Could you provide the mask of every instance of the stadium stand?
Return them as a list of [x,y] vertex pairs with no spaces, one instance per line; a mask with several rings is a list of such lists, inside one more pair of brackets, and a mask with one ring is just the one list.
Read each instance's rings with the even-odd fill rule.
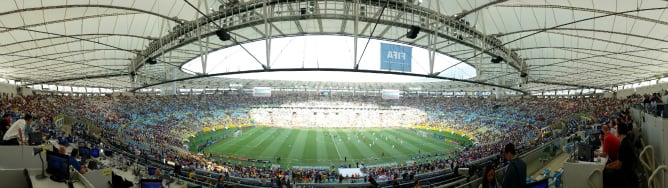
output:
[[[83,124],[75,123],[72,128],[74,135],[94,143],[102,143],[121,155],[130,158],[125,161],[141,161],[147,165],[158,166],[162,169],[172,169],[163,161],[171,161],[181,164],[184,170],[178,176],[200,182],[210,182],[213,177],[223,174],[227,182],[240,182],[246,185],[267,186],[277,182],[310,183],[336,183],[339,178],[334,171],[314,169],[273,169],[216,162],[212,156],[203,156],[192,153],[183,148],[185,136],[202,131],[206,127],[213,126],[214,122],[222,122],[234,125],[248,123],[251,118],[269,114],[260,112],[287,104],[302,107],[288,107],[308,111],[332,102],[340,104],[326,109],[340,108],[359,109],[359,113],[370,112],[384,108],[392,109],[395,105],[417,110],[424,110],[426,115],[416,117],[416,121],[409,124],[422,124],[432,128],[448,128],[464,132],[482,144],[471,145],[451,158],[425,160],[413,166],[398,167],[386,166],[371,167],[364,170],[367,174],[382,183],[392,182],[392,176],[405,173],[426,182],[447,182],[445,177],[457,176],[433,172],[466,167],[471,168],[489,165],[496,157],[488,158],[501,152],[503,145],[508,142],[519,143],[518,148],[522,153],[549,141],[557,136],[542,137],[537,130],[558,120],[565,121],[562,117],[570,113],[576,114],[585,113],[594,115],[595,119],[584,123],[599,122],[609,118],[606,114],[618,114],[618,110],[639,101],[634,99],[618,100],[597,98],[579,99],[525,99],[525,102],[513,102],[501,107],[493,108],[485,102],[476,98],[407,98],[387,104],[375,97],[343,97],[334,99],[328,98],[321,101],[317,99],[304,99],[298,96],[279,96],[258,100],[251,100],[253,96],[231,95],[171,96],[68,97],[62,96],[36,95],[9,99],[5,111],[10,113],[14,105],[21,105],[26,111],[37,115],[40,125],[51,125],[49,114],[63,114],[93,121],[104,130],[99,135],[87,130]],[[355,178],[345,177],[343,182],[360,183],[366,178]],[[409,183],[412,179],[400,177],[401,183]],[[287,116],[293,119],[310,116],[310,112],[303,116]],[[397,127],[411,128],[411,126],[400,123]],[[494,130],[484,132],[479,129],[484,127]],[[188,171],[195,171],[195,176],[188,176]],[[419,159],[431,154],[414,156]],[[605,107],[616,111],[603,111]],[[241,113],[254,110],[259,110],[253,113]],[[326,178],[315,178],[317,174]],[[524,126],[529,124],[539,127]],[[267,124],[272,122],[261,122]]]
[[[0,7],[0,136],[0,181],[3,187],[171,187],[330,187],[476,187],[496,180],[507,187],[525,183],[539,186],[570,187],[622,185],[626,187],[666,187],[667,177],[668,133],[664,101],[668,100],[667,34],[666,0],[622,1],[425,0],[107,0],[83,1],[13,0]],[[495,178],[483,177],[482,168],[494,173]]]

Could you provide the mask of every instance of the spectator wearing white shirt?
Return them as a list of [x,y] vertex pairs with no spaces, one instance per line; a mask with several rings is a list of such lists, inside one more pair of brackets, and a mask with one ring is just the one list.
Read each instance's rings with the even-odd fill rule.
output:
[[22,142],[26,141],[23,135],[24,128],[32,123],[32,116],[28,114],[26,114],[24,118],[16,121],[11,126],[8,130],[3,137],[3,145],[18,145]]

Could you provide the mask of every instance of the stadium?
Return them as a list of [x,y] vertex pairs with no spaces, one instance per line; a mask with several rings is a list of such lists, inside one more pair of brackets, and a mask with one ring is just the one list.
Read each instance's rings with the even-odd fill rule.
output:
[[615,1],[427,0],[271,0],[51,1],[8,1],[0,10],[0,74],[2,147],[1,178],[7,187],[441,187],[666,187],[665,137],[663,111],[668,92],[666,58],[668,20],[666,0]]

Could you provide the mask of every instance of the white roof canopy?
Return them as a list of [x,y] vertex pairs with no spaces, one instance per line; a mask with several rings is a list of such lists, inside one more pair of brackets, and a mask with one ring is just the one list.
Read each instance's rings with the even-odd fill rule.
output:
[[[396,84],[400,87],[421,87],[427,90],[488,90],[496,85],[521,90],[543,90],[585,88],[609,89],[618,85],[665,77],[668,72],[668,2],[660,0],[631,1],[625,0],[567,0],[551,1],[517,0],[500,1],[490,0],[425,0],[419,1],[407,0],[396,1],[378,0],[361,1],[360,9],[352,1],[338,0],[319,1],[295,0],[242,1],[234,6],[226,0],[160,0],[124,1],[102,0],[35,1],[12,0],[0,5],[0,78],[20,81],[24,84],[49,84],[111,88],[139,88],[146,86],[157,88],[173,79],[182,79],[177,84],[192,87],[226,87],[230,85],[288,87],[295,85],[312,84],[319,87],[387,88]],[[446,55],[476,68],[476,77],[464,78],[467,82],[381,83],[325,83],[318,81],[291,82],[279,81],[261,81],[240,78],[196,76],[181,70],[182,65],[209,52],[250,44],[255,41],[266,43],[266,39],[305,35],[337,35],[359,37],[358,41],[364,41],[370,36],[375,39],[432,50],[441,55]],[[219,28],[205,28],[220,25],[237,41],[222,41],[212,32],[174,34],[181,26],[202,24],[201,31],[215,31]],[[416,39],[409,39],[404,36],[412,24],[422,29]],[[267,53],[266,49],[252,48],[236,52],[249,54]],[[213,18],[214,24],[197,21],[206,19],[186,2]],[[436,64],[434,69],[421,75],[428,76],[439,75],[441,64]],[[506,62],[494,65],[489,61],[497,55],[503,56]],[[159,62],[155,65],[143,65],[143,59],[154,58]],[[150,44],[157,41],[174,41],[152,49]],[[274,54],[281,53],[281,46],[272,46],[269,53]],[[500,40],[500,46],[489,46],[489,41]],[[266,57],[251,62],[267,64]],[[357,43],[360,56],[365,44]],[[519,76],[522,71],[529,76],[524,80]],[[351,60],[349,70],[355,70]],[[130,74],[136,74],[136,80],[131,79]]]

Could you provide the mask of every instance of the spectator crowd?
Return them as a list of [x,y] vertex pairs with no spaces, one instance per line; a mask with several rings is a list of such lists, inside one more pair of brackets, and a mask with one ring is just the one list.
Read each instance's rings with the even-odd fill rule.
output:
[[[269,166],[251,166],[218,161],[213,156],[191,153],[185,145],[189,138],[206,128],[221,125],[226,127],[245,126],[308,127],[392,127],[411,128],[422,127],[457,132],[473,139],[475,144],[465,146],[447,155],[443,153],[423,154],[415,157],[420,160],[414,164],[401,164],[390,166],[377,166],[364,168],[368,176],[360,177],[359,181],[408,179],[414,175],[459,167],[487,157],[499,154],[507,143],[514,143],[519,151],[525,151],[549,140],[554,136],[545,136],[538,130],[550,126],[563,126],[572,120],[581,123],[590,123],[604,119],[632,104],[638,103],[640,99],[572,98],[545,98],[527,97],[497,101],[474,97],[404,97],[394,100],[385,100],[378,96],[309,96],[285,94],[268,97],[254,97],[248,94],[216,94],[212,95],[138,96],[67,96],[41,95],[2,97],[1,111],[11,117],[8,123],[3,119],[3,133],[13,121],[27,114],[33,115],[33,130],[55,129],[53,120],[56,115],[63,114],[91,124],[100,129],[98,137],[104,144],[120,148],[129,153],[159,162],[170,161],[198,173],[212,177],[232,177],[254,179],[266,184],[282,184],[298,182],[340,182],[348,177],[341,176],[331,169],[305,169],[273,168]],[[96,134],[89,130],[76,129],[76,134]],[[582,122],[580,114],[587,114],[591,119]]]

